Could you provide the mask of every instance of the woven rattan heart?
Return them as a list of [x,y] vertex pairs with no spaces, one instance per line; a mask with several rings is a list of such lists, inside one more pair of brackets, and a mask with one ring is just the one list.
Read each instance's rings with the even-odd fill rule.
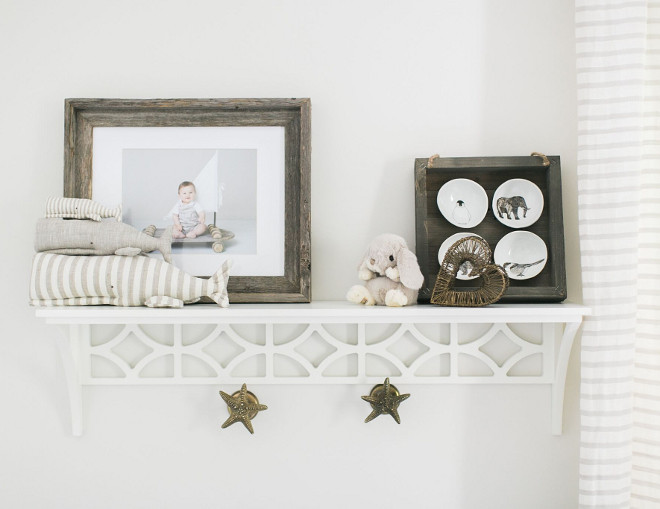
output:
[[[439,270],[430,303],[443,306],[479,307],[494,303],[502,297],[509,285],[509,280],[508,276],[503,268],[491,263],[492,253],[487,242],[479,237],[472,236],[458,240],[447,251]],[[462,264],[467,262],[471,264],[471,275],[476,275],[479,288],[475,290],[455,290],[456,277]]]

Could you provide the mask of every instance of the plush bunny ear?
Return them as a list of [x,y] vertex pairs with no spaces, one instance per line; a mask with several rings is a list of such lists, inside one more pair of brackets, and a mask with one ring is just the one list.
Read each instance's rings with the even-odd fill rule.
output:
[[359,272],[359,270],[366,269],[366,265],[370,257],[370,250],[371,249],[367,248],[364,253],[362,258],[357,268]]
[[366,265],[367,261],[368,253],[365,253],[357,268],[358,272],[359,271],[363,269],[366,269]]
[[399,252],[397,262],[401,283],[405,286],[411,289],[416,290],[422,287],[423,283],[423,276],[419,267],[416,256],[411,251],[406,248],[402,248]]

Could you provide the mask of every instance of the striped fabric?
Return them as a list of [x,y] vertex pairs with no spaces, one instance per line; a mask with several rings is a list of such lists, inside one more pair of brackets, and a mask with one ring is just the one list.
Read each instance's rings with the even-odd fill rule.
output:
[[121,221],[121,213],[122,215],[121,205],[113,209],[107,208],[100,204],[88,199],[70,198],[49,198],[46,203],[46,218],[62,218],[85,219],[91,219],[95,221],[101,221],[102,218],[116,218],[117,221]]
[[228,307],[227,284],[230,263],[226,260],[214,276],[209,279],[196,278],[161,260],[144,256],[129,257],[121,256],[72,256],[44,253],[37,253],[33,260],[29,295],[33,306],[97,305],[104,304],[119,306],[138,306],[147,305],[153,307],[181,307],[185,303],[194,303],[204,296],[210,297],[221,307]]
[[660,0],[576,0],[576,39],[578,90],[578,194],[584,301],[594,309],[594,316],[586,320],[582,336],[581,368],[582,376],[581,391],[580,508],[660,508]]

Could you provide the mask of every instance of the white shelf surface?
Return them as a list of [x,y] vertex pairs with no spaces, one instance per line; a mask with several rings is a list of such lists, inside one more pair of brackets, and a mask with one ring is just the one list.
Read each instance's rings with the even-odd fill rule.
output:
[[584,316],[591,313],[587,307],[574,304],[498,304],[480,308],[464,308],[421,305],[398,308],[360,306],[346,302],[321,301],[308,304],[235,304],[223,309],[211,304],[190,305],[180,309],[161,309],[96,306],[36,308],[36,316],[61,328],[59,343],[68,383],[74,436],[82,434],[82,385],[230,384],[379,384],[388,376],[394,384],[493,384],[548,384],[552,386],[552,432],[561,435],[565,377],[573,342]]
[[36,316],[45,319],[49,323],[117,323],[121,321],[136,323],[186,323],[193,319],[201,323],[234,322],[249,323],[261,319],[283,323],[301,318],[308,320],[316,319],[338,323],[355,320],[365,323],[373,322],[392,323],[406,321],[417,321],[447,323],[458,321],[465,323],[478,323],[510,321],[514,320],[521,323],[537,323],[541,320],[555,323],[581,321],[583,316],[591,311],[585,306],[567,303],[553,304],[496,304],[478,308],[419,305],[395,308],[382,306],[363,306],[341,301],[319,301],[307,304],[233,304],[224,309],[212,304],[200,304],[185,306],[180,309],[102,306],[81,306],[36,308]]

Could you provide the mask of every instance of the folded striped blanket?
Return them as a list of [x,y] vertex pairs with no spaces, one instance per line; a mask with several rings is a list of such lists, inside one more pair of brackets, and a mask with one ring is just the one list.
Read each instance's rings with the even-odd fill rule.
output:
[[120,306],[181,307],[185,304],[196,302],[207,295],[222,308],[229,305],[227,290],[230,260],[226,260],[218,271],[209,279],[194,277],[161,260],[144,256],[72,256],[37,252],[33,260],[29,295],[31,306],[111,305]]

